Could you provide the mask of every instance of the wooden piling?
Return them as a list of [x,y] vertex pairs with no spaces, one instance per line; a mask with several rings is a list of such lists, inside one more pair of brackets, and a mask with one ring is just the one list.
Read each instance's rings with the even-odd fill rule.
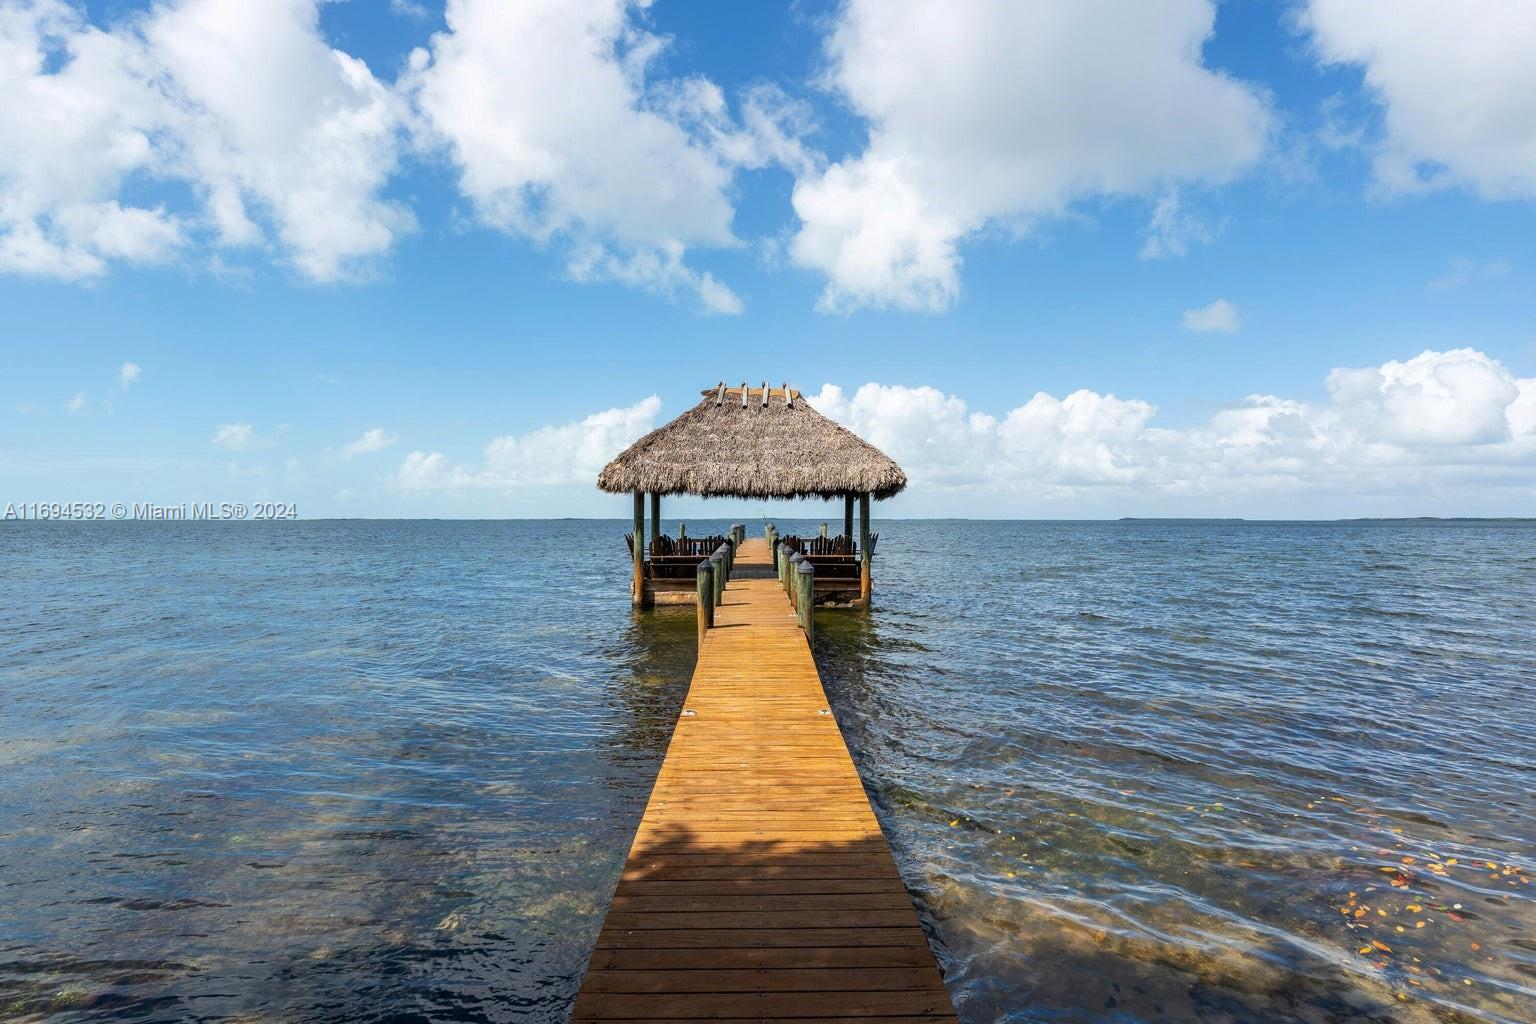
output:
[[713,626],[714,614],[714,587],[712,562],[706,559],[699,563],[696,570],[696,590],[697,632],[699,645],[702,647],[707,631]]
[[645,532],[644,528],[645,498],[644,492],[637,490],[634,494],[634,513],[632,554],[633,558],[632,603],[637,606],[646,605],[645,552]]
[[804,554],[800,552],[795,552],[790,556],[787,586],[792,605],[799,612],[801,598],[799,584],[799,571],[802,566],[807,564],[807,560]]
[[804,631],[808,644],[814,641],[814,565],[806,559],[799,566],[797,572],[797,586],[798,594],[797,607],[801,629]]
[[712,564],[713,602],[716,607],[722,605],[725,586],[728,577],[728,570],[726,564],[726,546],[722,544],[711,556],[710,560]]
[[859,496],[860,528],[860,600],[868,604],[872,594],[872,554],[870,550],[870,495],[862,492]]
[[846,494],[844,497],[844,517],[843,536],[851,539],[853,535],[854,509],[854,494]]
[[651,492],[650,497],[650,517],[648,543],[654,543],[656,539],[661,533],[660,517],[661,513],[661,496],[659,492]]

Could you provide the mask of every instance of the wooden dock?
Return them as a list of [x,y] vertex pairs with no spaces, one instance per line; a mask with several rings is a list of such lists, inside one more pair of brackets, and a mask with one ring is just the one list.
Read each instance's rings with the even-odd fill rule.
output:
[[574,1007],[572,1021],[765,1020],[840,1021],[881,1018],[888,1024],[955,1021],[952,1004],[829,706],[808,644],[772,571],[767,542],[751,538],[740,547],[723,603],[704,639],[685,703]]

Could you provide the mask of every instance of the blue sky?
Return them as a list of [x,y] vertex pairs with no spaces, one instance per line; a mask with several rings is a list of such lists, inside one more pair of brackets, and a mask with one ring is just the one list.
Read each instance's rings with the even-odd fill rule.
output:
[[[1414,2],[1391,11],[1350,3],[962,4],[450,3],[189,0],[151,4],[0,0],[0,82],[14,100],[0,123],[0,502],[293,500],[305,515],[627,515],[628,503],[591,487],[601,461],[720,379],[790,381],[907,466],[914,484],[891,514],[987,516],[1531,514],[1536,507],[1536,89],[1536,15],[1512,0],[1469,20]],[[680,501],[681,514],[734,508]]]

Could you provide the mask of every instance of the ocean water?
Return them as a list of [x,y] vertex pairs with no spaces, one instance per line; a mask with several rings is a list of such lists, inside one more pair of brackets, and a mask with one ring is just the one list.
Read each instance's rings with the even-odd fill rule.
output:
[[[874,609],[820,614],[816,652],[832,701],[964,1021],[1533,1021],[1536,1008],[1536,524],[1495,522],[1290,524],[882,522]],[[691,611],[631,612],[621,522],[0,523],[0,1021],[563,1021],[686,687],[694,653]]]

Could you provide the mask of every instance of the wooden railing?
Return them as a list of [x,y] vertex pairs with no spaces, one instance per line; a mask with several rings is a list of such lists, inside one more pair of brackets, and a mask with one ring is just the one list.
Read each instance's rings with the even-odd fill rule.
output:
[[[858,544],[846,536],[803,538],[791,535],[778,538],[778,544],[792,552],[802,554],[811,562],[822,577],[834,579],[858,579],[862,570]],[[869,554],[873,556],[879,534],[871,534],[869,541]]]
[[[687,579],[693,572],[699,560],[708,557],[723,544],[729,543],[730,538],[725,535],[674,538],[664,535],[655,538],[648,547],[646,562],[648,577],[654,579]],[[634,539],[632,533],[625,533],[625,540],[633,558]]]

